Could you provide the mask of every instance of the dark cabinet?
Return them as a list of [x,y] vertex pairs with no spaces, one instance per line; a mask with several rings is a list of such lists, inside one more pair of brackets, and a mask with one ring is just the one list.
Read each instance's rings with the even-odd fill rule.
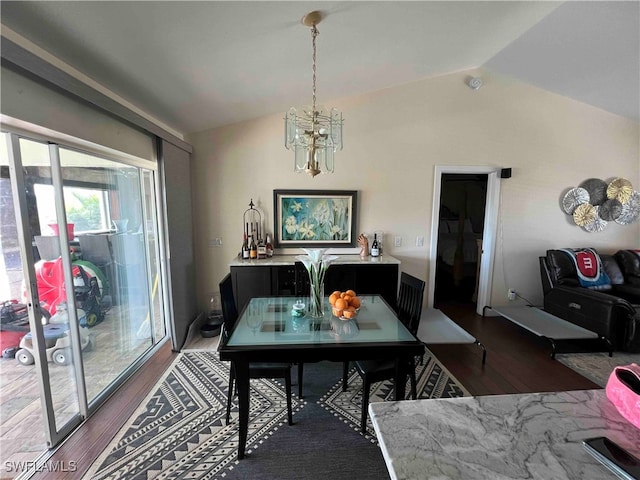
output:
[[298,273],[296,265],[289,265],[271,266],[271,290],[270,288],[271,295],[284,296],[290,296],[299,295],[300,290],[299,286]]
[[345,291],[351,289],[355,290],[357,294],[361,294],[368,293],[361,290],[358,278],[362,276],[359,272],[360,268],[354,268],[349,266],[339,265],[331,265],[325,275],[325,291],[328,296],[330,294],[334,291]]
[[262,297],[271,295],[271,267],[255,266],[244,266],[240,267],[232,267],[231,270],[234,295],[238,312],[241,312],[244,307],[252,297]]
[[338,264],[330,266],[325,277],[325,291],[328,294],[336,290],[343,291],[349,289],[355,290],[358,295],[365,295],[378,294],[382,296],[392,308],[395,308],[398,284],[398,264],[346,264],[342,265]]
[[[231,266],[231,272],[236,303],[240,312],[252,297],[279,295],[305,296],[309,294],[309,286],[308,275],[302,263],[296,262],[290,265],[271,265]],[[327,295],[336,290],[344,291],[348,289],[354,289],[359,295],[374,294],[379,294],[389,303],[391,307],[395,308],[398,284],[399,265],[386,263],[382,264],[369,263],[359,264],[348,263],[344,264],[335,263],[330,266],[325,275],[325,294]]]
[[[356,287],[355,289],[358,294],[378,294],[382,296],[391,307],[395,309],[398,287],[399,266],[396,264],[391,264],[369,265],[357,265],[355,269],[356,281]],[[345,268],[349,265],[336,265],[338,267]]]

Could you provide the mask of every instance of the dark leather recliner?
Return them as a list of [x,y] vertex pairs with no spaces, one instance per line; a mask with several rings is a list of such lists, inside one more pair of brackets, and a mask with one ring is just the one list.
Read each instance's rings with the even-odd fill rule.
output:
[[[540,265],[544,298],[544,310],[560,318],[597,333],[609,342],[615,350],[623,350],[630,335],[631,319],[640,312],[640,256],[636,259],[627,256],[629,251],[621,251],[613,255],[599,254],[604,269],[611,281],[611,286],[601,290],[594,290],[581,286],[573,260],[562,250],[548,250],[546,256],[540,258]],[[629,254],[635,255],[634,251]]]
[[614,256],[623,274],[625,283],[631,285],[635,288],[634,293],[637,297],[640,296],[640,250],[619,250]]

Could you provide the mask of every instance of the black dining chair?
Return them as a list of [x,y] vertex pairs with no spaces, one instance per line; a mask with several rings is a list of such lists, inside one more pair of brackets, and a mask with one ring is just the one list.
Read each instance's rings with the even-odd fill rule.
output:
[[[404,272],[401,275],[400,289],[397,300],[396,315],[409,331],[415,336],[417,332],[420,320],[425,286],[425,282]],[[395,360],[367,360],[367,361],[354,361],[357,372],[363,380],[363,386],[361,416],[361,430],[364,434],[366,430],[367,411],[371,385],[377,382],[395,378]],[[417,397],[417,391],[415,371],[415,358],[412,357],[409,362],[409,373],[411,385],[411,395],[414,401]],[[349,362],[343,362],[343,391],[347,390],[347,381],[349,366]]]
[[[292,364],[288,363],[264,362],[250,362],[249,367],[249,376],[251,379],[270,378],[284,378],[287,401],[287,406],[288,424],[292,425],[291,377]],[[221,299],[223,318],[223,337],[230,335],[238,318],[238,314],[233,294],[233,289],[231,275],[228,273],[219,285],[221,295]],[[230,420],[231,402],[234,395],[235,375],[234,363],[231,362],[230,368],[228,394],[225,421],[228,426]]]

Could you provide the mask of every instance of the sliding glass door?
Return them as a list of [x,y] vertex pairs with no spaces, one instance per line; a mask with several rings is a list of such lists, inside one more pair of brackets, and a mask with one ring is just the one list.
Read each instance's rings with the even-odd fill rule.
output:
[[152,177],[152,172],[65,148],[59,148],[68,225],[73,225],[74,233],[72,241],[76,305],[80,310],[79,319],[81,336],[86,338],[87,347],[82,350],[84,373],[88,402],[93,401],[146,351],[154,344],[155,332],[154,318],[162,318],[158,290],[152,291],[153,284],[159,281],[155,267],[158,263],[156,245],[154,216],[156,212],[154,192],[145,192],[152,184],[142,180]]
[[[24,306],[29,319],[16,322],[3,315],[2,330],[13,328],[22,332],[15,339],[15,361],[3,360],[3,380],[11,372],[22,385],[14,387],[38,399],[42,424],[31,426],[34,433],[43,432],[49,447],[55,445],[119,384],[166,334],[162,280],[160,273],[158,222],[156,199],[156,170],[138,164],[98,153],[80,150],[48,141],[3,133],[4,147],[0,155],[0,193],[6,198],[10,182],[12,216],[7,215],[4,201],[0,269],[2,303]],[[12,400],[1,395],[0,411]],[[3,432],[8,431],[3,418]]]

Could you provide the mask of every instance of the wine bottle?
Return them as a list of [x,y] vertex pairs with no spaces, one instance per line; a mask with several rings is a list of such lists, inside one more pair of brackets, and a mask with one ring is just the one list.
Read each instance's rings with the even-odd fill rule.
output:
[[377,234],[374,234],[374,238],[371,249],[371,256],[374,257],[378,257],[380,254],[379,248],[379,244],[377,238]]
[[244,236],[242,247],[242,258],[245,259],[249,259],[250,257],[250,253],[248,243],[247,236],[245,233]]
[[271,239],[269,234],[267,234],[266,237],[266,249],[267,257],[271,258],[273,256],[274,250],[272,242],[271,244]]
[[259,239],[257,248],[258,258],[261,259],[265,259],[267,256],[266,245],[264,241],[260,236]]
[[254,236],[252,235],[249,249],[250,259],[257,259],[257,246],[254,239]]

